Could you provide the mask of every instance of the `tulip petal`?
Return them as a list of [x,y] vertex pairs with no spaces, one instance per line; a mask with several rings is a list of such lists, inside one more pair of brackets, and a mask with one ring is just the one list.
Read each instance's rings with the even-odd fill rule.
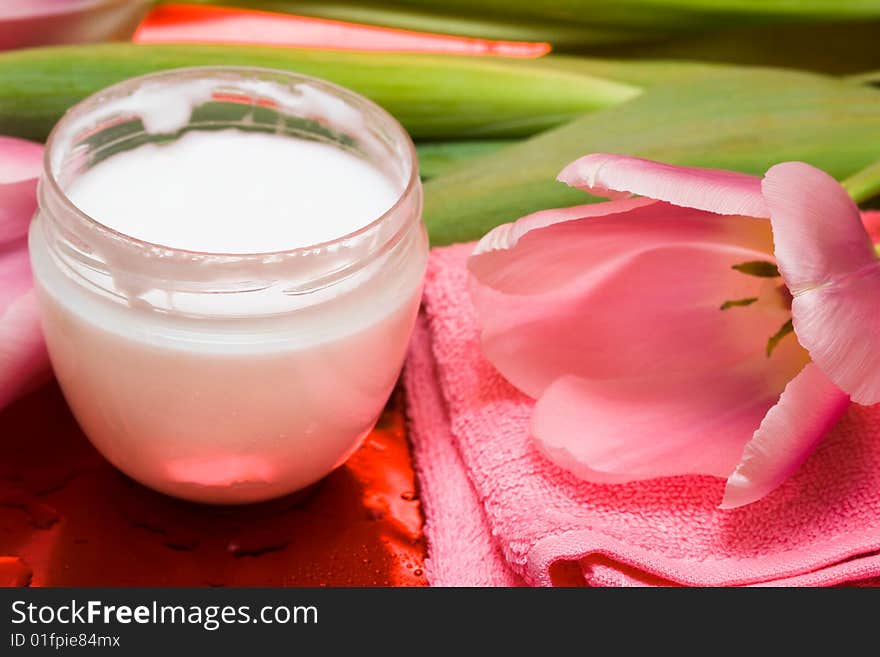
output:
[[595,153],[580,158],[566,166],[558,177],[559,181],[601,197],[619,198],[634,194],[668,202],[674,205],[725,215],[740,215],[754,217],[768,217],[767,208],[761,193],[761,181],[758,177],[732,171],[676,166],[628,156],[600,153]]
[[558,379],[550,385],[536,403],[532,418],[532,433],[540,450],[553,462],[581,478],[598,483],[615,483],[666,476],[704,474],[726,477],[739,461],[744,447],[767,412],[778,401],[780,389],[804,364],[799,345],[793,340],[780,346],[778,366],[772,370],[758,359],[743,362],[735,366],[696,373],[681,373],[663,378],[657,376],[610,380],[592,380],[570,376]]
[[28,252],[25,242],[22,240],[9,247],[0,246],[0,318],[7,307],[22,295],[30,290],[33,286]]
[[[513,246],[478,253],[469,259],[471,296],[480,321],[483,352],[510,382],[536,399],[551,382],[565,375],[604,380],[642,376],[657,377],[658,385],[674,372],[695,373],[726,367],[748,358],[757,358],[768,367],[776,365],[776,355],[768,362],[764,352],[767,340],[788,318],[788,310],[776,291],[779,282],[745,275],[731,269],[734,264],[757,259],[771,259],[772,241],[767,220],[715,215],[656,202],[635,206],[623,206],[631,200],[596,205],[621,212],[572,220],[572,209],[547,211],[522,219],[522,226],[542,226],[521,234],[517,224],[497,229],[480,243]],[[760,296],[760,301],[747,307],[719,310],[725,301]]]
[[[637,208],[647,206],[657,202],[652,199],[644,198],[627,198],[613,201],[539,211],[525,216],[514,222],[500,225],[489,232],[478,242],[472,254],[474,256],[501,250],[508,250],[514,247],[522,237],[531,231],[569,221],[587,218],[623,214]],[[487,267],[485,258],[479,261],[482,267]],[[478,261],[472,260],[471,265]]]
[[771,167],[761,184],[769,209],[779,267],[793,294],[797,295],[828,282],[841,275],[857,272],[867,265],[876,265],[877,259],[857,206],[834,178],[822,171],[802,162],[788,162]]
[[39,144],[14,138],[0,136],[0,246],[21,238],[26,234],[30,220],[36,209],[36,194],[37,180],[41,171],[43,147]]
[[880,297],[880,264],[856,206],[839,184],[827,174],[804,163],[791,162],[774,166],[766,174],[762,187],[769,208],[779,269],[793,296],[792,313],[795,333],[818,367],[857,403],[869,405],[880,402],[880,315],[877,311],[877,301]]
[[880,242],[880,211],[876,210],[861,211],[862,224],[865,228],[872,243],[876,244]]
[[0,5],[0,50],[53,44],[94,42],[125,39],[131,34],[151,3],[147,0],[1,0]]
[[37,205],[36,196],[37,179],[41,170],[43,148],[40,144],[14,138],[0,136],[0,314],[18,297],[31,288],[31,276],[26,244],[26,234]]
[[477,56],[539,57],[551,51],[550,43],[502,41],[437,34],[256,10],[186,4],[182,5],[161,5],[153,9],[139,26],[131,41],[138,43],[207,43],[250,44],[270,46],[389,52],[436,53]]
[[46,370],[48,359],[42,336],[36,299],[33,291],[26,235],[32,217],[36,209],[36,183],[42,166],[42,146],[36,143],[0,136],[0,409],[28,389]]
[[41,379],[47,368],[48,357],[41,330],[39,309],[34,291],[30,290],[16,299],[4,309],[0,309],[0,409],[21,395]]
[[762,498],[775,489],[805,461],[828,431],[845,412],[850,402],[849,397],[828,379],[816,365],[810,363],[789,383],[776,405],[769,411],[751,440],[745,447],[740,463],[728,479],[721,508],[728,509],[749,504]]

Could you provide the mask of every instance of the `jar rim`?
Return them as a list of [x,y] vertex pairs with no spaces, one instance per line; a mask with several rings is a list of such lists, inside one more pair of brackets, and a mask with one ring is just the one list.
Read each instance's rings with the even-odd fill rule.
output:
[[[49,134],[43,157],[43,181],[66,211],[97,232],[129,246],[146,250],[154,250],[214,261],[241,261],[300,256],[333,248],[369,234],[400,212],[420,183],[417,153],[411,136],[396,118],[378,104],[363,95],[335,83],[309,75],[268,67],[220,65],[170,68],[127,79],[96,91],[68,109]],[[404,146],[408,169],[405,184],[391,207],[370,222],[341,236],[325,241],[293,248],[261,252],[224,252],[191,250],[141,239],[112,228],[94,218],[75,205],[60,184],[54,171],[52,158],[69,123],[78,116],[88,115],[86,111],[109,98],[122,97],[145,83],[189,75],[196,79],[210,79],[237,74],[242,79],[267,75],[297,83],[307,83],[347,101],[353,101],[369,109],[391,129],[394,138]]]

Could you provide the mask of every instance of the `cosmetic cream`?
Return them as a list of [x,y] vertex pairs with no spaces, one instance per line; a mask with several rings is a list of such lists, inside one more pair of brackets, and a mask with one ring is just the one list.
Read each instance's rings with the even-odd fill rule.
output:
[[354,93],[312,78],[262,69],[200,68],[175,70],[131,80],[96,94],[71,110],[56,127],[47,146],[46,167],[39,189],[40,210],[30,232],[31,259],[43,314],[44,331],[58,381],[85,434],[113,464],[139,482],[170,495],[210,503],[246,503],[283,495],[318,481],[350,456],[373,426],[397,379],[418,307],[427,254],[427,240],[421,220],[421,191],[412,141],[388,113]]

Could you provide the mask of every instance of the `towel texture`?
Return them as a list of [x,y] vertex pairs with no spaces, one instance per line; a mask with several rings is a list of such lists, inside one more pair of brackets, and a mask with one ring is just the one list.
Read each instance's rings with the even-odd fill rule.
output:
[[448,586],[569,585],[829,585],[851,582],[869,583],[880,574],[880,408],[853,407],[794,476],[768,497],[742,509],[719,511],[724,481],[709,476],[686,476],[614,485],[599,485],[581,481],[543,458],[533,445],[528,428],[533,402],[506,382],[480,353],[477,321],[467,293],[466,259],[474,245],[458,245],[433,251],[429,266],[424,307],[412,344],[405,375],[411,433],[426,518],[425,532],[429,542],[428,577],[432,584]]

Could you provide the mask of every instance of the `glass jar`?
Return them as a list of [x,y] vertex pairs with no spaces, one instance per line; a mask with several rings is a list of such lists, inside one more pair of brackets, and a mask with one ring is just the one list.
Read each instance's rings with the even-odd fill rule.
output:
[[[40,301],[44,331],[56,377],[82,429],[107,460],[139,482],[170,495],[207,503],[248,503],[282,495],[314,483],[345,461],[372,428],[398,378],[419,304],[429,245],[421,218],[422,193],[414,146],[404,129],[385,111],[352,91],[312,78],[274,70],[230,67],[204,67],[168,71],[129,80],[95,94],[70,110],[50,135],[38,194],[40,207],[29,234],[33,274]],[[393,207],[367,225],[336,240],[287,251],[236,254],[192,252],[139,240],[104,226],[76,208],[64,192],[79,175],[110,156],[150,142],[169,142],[192,130],[216,130],[225,128],[278,134],[327,143],[356,155],[384,172],[401,192]]]

